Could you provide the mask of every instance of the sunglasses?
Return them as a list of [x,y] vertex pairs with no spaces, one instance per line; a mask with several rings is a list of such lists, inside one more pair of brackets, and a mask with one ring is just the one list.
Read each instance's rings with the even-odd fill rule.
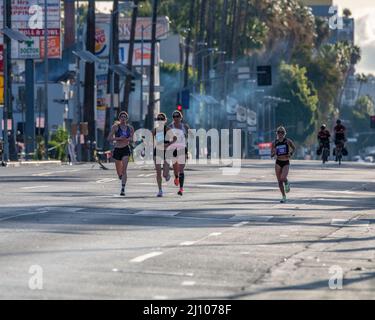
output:
[[285,134],[285,132],[283,131],[277,131],[277,134]]
[[180,115],[173,115],[173,118],[180,118]]
[[165,118],[157,118],[154,120],[159,121],[165,121]]

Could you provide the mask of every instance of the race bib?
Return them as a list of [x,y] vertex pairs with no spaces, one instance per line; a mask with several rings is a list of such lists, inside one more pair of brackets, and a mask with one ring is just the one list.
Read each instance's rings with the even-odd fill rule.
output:
[[286,155],[287,153],[287,146],[285,145],[280,145],[276,147],[276,153],[278,156],[282,155]]

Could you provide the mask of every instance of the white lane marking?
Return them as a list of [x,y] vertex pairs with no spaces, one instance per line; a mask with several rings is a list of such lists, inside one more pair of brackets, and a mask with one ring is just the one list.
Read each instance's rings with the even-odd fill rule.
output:
[[267,222],[273,218],[275,217],[273,216],[258,216],[240,215],[236,215],[232,217],[231,216],[230,220],[241,220],[252,221],[256,221]]
[[184,286],[193,286],[197,283],[194,281],[183,281],[181,285]]
[[152,299],[157,300],[167,300],[168,298],[168,296],[158,295],[155,296],[154,295]]
[[250,252],[240,252],[241,255],[250,255]]
[[23,216],[38,215],[36,214],[48,213],[48,211],[40,211],[36,212],[20,214],[16,215],[3,218],[0,219],[0,221],[3,221],[12,219]]
[[141,212],[136,212],[135,215],[139,216],[143,216],[160,217],[172,217],[181,212],[179,211],[139,211]]
[[350,221],[347,219],[332,219],[331,221],[331,225],[335,225],[342,226],[348,223]]
[[139,256],[130,260],[130,262],[135,263],[139,263],[151,258],[158,256],[163,254],[163,252],[157,251],[143,255]]
[[40,210],[45,211],[43,210],[52,211],[58,211],[70,213],[74,213],[84,209],[86,208],[72,207],[44,207],[38,210]]
[[74,169],[72,170],[67,170],[55,171],[40,173],[32,174],[32,176],[47,176],[53,174],[63,173],[70,172],[74,172],[81,171],[81,169]]
[[156,175],[156,173],[153,173],[145,175],[145,177],[150,177]]
[[244,221],[233,225],[232,227],[236,227],[237,228],[247,224],[249,224],[249,222],[248,221]]
[[95,182],[100,184],[104,183],[108,183],[114,181],[118,180],[117,179],[111,178],[105,178],[98,180]]
[[185,241],[183,242],[182,242],[178,245],[183,246],[190,246],[196,243],[196,241]]
[[370,221],[368,220],[355,220],[357,219],[350,221],[349,224],[351,226],[365,227],[369,227]]
[[139,174],[138,177],[144,177],[146,175],[144,174]]
[[50,186],[42,185],[40,186],[25,187],[21,187],[21,189],[26,190],[36,189],[41,188],[47,188]]
[[356,194],[359,192],[350,191],[352,190],[338,191],[334,191],[330,190],[332,191],[325,191],[328,193],[343,194]]
[[209,233],[208,237],[214,237],[219,236],[223,233],[219,232],[215,232],[210,234]]

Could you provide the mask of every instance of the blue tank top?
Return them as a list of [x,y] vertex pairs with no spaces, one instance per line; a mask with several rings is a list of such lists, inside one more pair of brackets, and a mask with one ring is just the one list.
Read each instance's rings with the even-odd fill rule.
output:
[[124,131],[121,127],[122,126],[118,126],[118,129],[116,133],[116,137],[124,137],[129,138],[131,133],[130,130],[129,126],[128,125]]

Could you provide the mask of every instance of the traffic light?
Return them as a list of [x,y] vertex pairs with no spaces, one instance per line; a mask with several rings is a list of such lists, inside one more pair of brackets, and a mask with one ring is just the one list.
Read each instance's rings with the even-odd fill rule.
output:
[[135,85],[136,87],[135,81],[135,77],[133,76],[131,76],[131,92],[134,92],[135,90]]
[[272,67],[268,65],[266,66],[258,66],[257,69],[257,80],[258,86],[271,86],[272,84]]
[[184,89],[180,92],[178,92],[177,97],[177,104],[182,106],[181,107],[184,109],[189,109],[190,101],[190,90],[188,89]]
[[176,109],[178,111],[182,112],[183,108],[184,107],[180,104],[177,104]]
[[370,116],[370,127],[374,129],[375,129],[375,114],[374,116]]

